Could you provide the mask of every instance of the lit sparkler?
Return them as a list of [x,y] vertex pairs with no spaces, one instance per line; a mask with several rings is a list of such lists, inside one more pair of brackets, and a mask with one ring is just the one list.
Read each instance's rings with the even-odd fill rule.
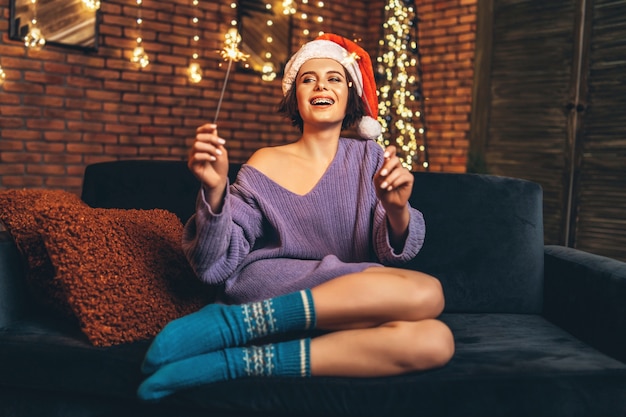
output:
[[216,124],[223,99],[226,87],[233,62],[245,61],[250,56],[239,50],[238,46],[241,40],[241,37],[236,28],[231,28],[225,36],[225,45],[222,50],[218,51],[223,58],[228,61],[228,66],[220,96],[218,102],[216,111],[213,123]]

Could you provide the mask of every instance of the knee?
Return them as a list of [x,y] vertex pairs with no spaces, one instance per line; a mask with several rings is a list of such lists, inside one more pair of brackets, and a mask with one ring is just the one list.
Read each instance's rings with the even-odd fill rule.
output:
[[436,318],[443,312],[445,305],[445,300],[442,286],[439,280],[429,275],[417,272],[415,272],[416,278],[413,280],[414,284],[411,290],[406,293],[410,299],[413,306],[411,310],[416,312],[419,316],[415,319]]
[[449,327],[439,320],[428,320],[426,324],[429,328],[428,333],[430,338],[428,339],[426,349],[427,353],[427,357],[430,362],[431,367],[441,367],[448,363],[452,358],[455,352],[455,346],[454,337]]
[[453,334],[447,325],[438,320],[429,319],[418,322],[406,322],[397,324],[398,330],[404,333],[402,338],[403,353],[399,362],[399,366],[407,372],[419,371],[441,367],[447,364],[453,357],[455,350],[455,344]]

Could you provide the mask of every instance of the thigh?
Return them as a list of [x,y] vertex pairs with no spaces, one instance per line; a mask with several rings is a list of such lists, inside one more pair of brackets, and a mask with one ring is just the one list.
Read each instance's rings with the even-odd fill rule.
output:
[[391,375],[428,369],[441,366],[448,362],[454,353],[454,339],[450,330],[444,323],[433,318],[416,322],[391,322],[372,328],[337,331],[313,339],[311,345],[311,370],[313,375],[328,375],[365,377]]
[[414,321],[437,317],[442,312],[444,305],[443,293],[440,282],[430,275],[415,271],[396,268],[372,267],[361,272],[338,277],[312,289],[319,328],[352,328],[376,326],[386,322],[398,320]]
[[373,266],[365,269],[362,273],[367,273],[376,274],[381,277],[397,277],[415,281],[417,283],[423,283],[427,284],[432,283],[433,280],[438,282],[437,278],[423,272],[413,270],[394,267],[378,266]]

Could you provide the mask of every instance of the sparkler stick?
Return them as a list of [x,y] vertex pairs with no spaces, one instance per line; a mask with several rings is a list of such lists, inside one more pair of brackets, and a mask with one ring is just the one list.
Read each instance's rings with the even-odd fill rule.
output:
[[238,44],[240,43],[241,39],[236,28],[232,28],[225,36],[225,46],[222,50],[218,51],[222,56],[223,58],[228,60],[228,65],[220,96],[218,102],[214,119],[213,124],[217,123],[218,118],[224,96],[233,61],[237,62],[240,61],[245,61],[250,55],[245,54],[238,49]]
[[218,102],[214,118],[213,124],[216,124],[223,99],[225,92],[226,87],[233,60],[229,59],[226,73],[221,92]]

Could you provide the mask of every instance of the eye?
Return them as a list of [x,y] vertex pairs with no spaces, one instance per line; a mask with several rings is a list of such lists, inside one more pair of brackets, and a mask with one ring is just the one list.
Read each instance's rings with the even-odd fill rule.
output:
[[343,81],[342,80],[340,77],[330,77],[328,81],[331,82],[335,83],[339,83]]
[[308,83],[315,82],[315,79],[316,78],[308,76],[310,77],[305,77],[301,79],[302,83]]

